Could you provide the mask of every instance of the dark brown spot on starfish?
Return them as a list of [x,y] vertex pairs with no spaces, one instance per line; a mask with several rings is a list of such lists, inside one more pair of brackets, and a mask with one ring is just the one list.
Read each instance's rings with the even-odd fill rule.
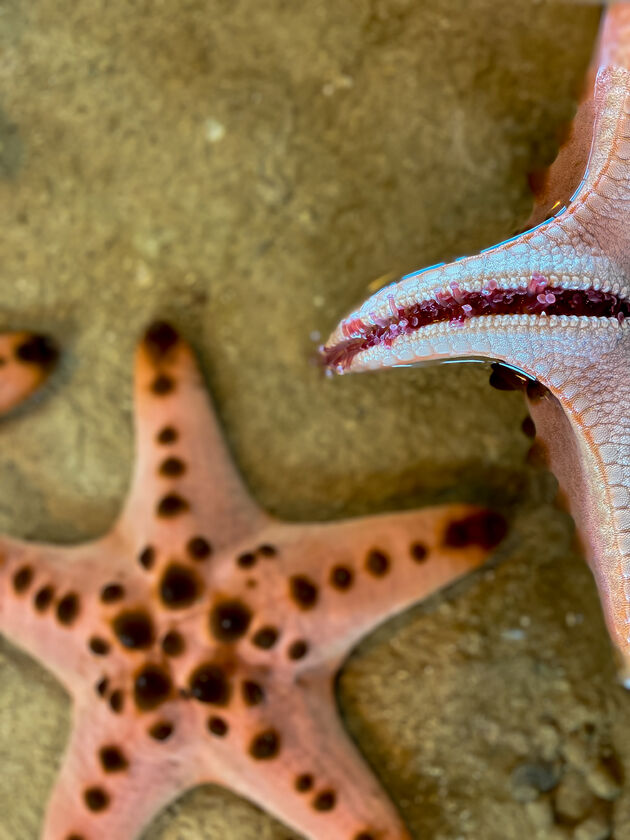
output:
[[85,836],[77,834],[74,833],[66,836],[66,840],[85,840]]
[[382,551],[378,549],[373,549],[369,551],[366,560],[366,570],[375,577],[382,577],[390,570],[390,561],[388,556]]
[[78,594],[71,592],[61,598],[57,605],[56,612],[57,619],[59,623],[65,626],[71,625],[76,619],[79,613],[80,604]]
[[105,772],[111,773],[125,771],[128,767],[128,762],[122,751],[116,746],[108,745],[103,747],[99,751],[99,756],[101,764]]
[[198,561],[202,561],[208,558],[212,552],[212,547],[208,540],[201,536],[195,536],[188,541],[187,546],[187,552],[192,559]]
[[198,598],[201,588],[198,578],[190,569],[178,564],[171,564],[165,571],[160,582],[159,591],[163,604],[170,609],[181,609],[190,605]]
[[18,593],[23,593],[31,586],[34,576],[33,568],[29,566],[23,566],[14,573],[12,581],[14,590]]
[[308,650],[308,645],[306,641],[302,640],[295,640],[290,646],[288,650],[288,655],[291,660],[298,660],[303,658],[307,654]]
[[229,728],[227,723],[223,718],[216,716],[211,716],[207,721],[208,730],[214,735],[218,737],[224,737],[227,735]]
[[167,672],[157,665],[148,664],[141,669],[136,676],[134,683],[134,699],[138,708],[142,710],[149,710],[155,708],[167,700],[171,692],[172,686],[171,679]]
[[505,520],[500,514],[487,511],[482,511],[459,520],[455,520],[448,525],[444,539],[444,544],[450,547],[461,548],[473,545],[477,545],[485,549],[491,549],[500,543],[507,531],[507,524]]
[[525,435],[530,438],[535,438],[536,434],[536,428],[535,424],[533,420],[529,415],[522,421],[521,428]]
[[92,787],[84,790],[84,800],[88,809],[94,812],[100,812],[104,810],[108,807],[110,800],[108,793],[101,788],[97,787]]
[[240,568],[247,569],[252,568],[256,564],[257,560],[256,555],[252,552],[246,552],[239,555],[236,560],[237,564]]
[[346,591],[353,585],[354,575],[352,570],[347,567],[338,565],[331,570],[330,577],[330,584],[336,589],[340,591]]
[[57,346],[50,338],[40,335],[33,335],[19,345],[15,351],[15,356],[19,361],[39,366],[45,369],[52,367],[58,359],[59,353]]
[[369,832],[363,831],[355,836],[354,840],[377,840],[376,836]]
[[315,584],[308,578],[302,575],[294,575],[289,581],[291,597],[301,609],[310,609],[314,607],[318,598],[318,590]]
[[153,358],[158,361],[162,360],[177,344],[179,340],[179,336],[176,330],[168,323],[164,321],[156,321],[145,331],[144,342],[147,349]]
[[150,388],[153,393],[158,396],[164,396],[172,392],[175,387],[175,382],[173,378],[166,374],[158,374],[152,382]]
[[154,640],[153,624],[150,616],[144,610],[130,610],[117,614],[112,623],[113,632],[124,647],[132,650],[145,649],[151,646]]
[[426,546],[422,543],[418,542],[413,542],[410,547],[410,553],[413,560],[418,563],[423,563],[427,558],[428,554],[428,550]]
[[188,503],[182,497],[175,493],[169,493],[160,500],[157,506],[156,512],[159,517],[173,517],[186,511],[189,507]]
[[249,706],[255,706],[261,704],[265,698],[264,690],[260,684],[251,680],[245,680],[242,684],[242,694],[244,702]]
[[295,788],[298,792],[303,793],[310,791],[312,789],[314,784],[314,780],[312,775],[307,773],[303,773],[296,777],[295,782]]
[[169,445],[177,441],[178,437],[178,432],[174,427],[170,426],[164,426],[158,433],[156,439],[159,444],[164,445]]
[[201,702],[216,705],[226,705],[229,701],[231,693],[231,688],[228,680],[222,668],[214,663],[204,663],[191,674],[189,681],[190,694]]
[[116,689],[111,693],[109,700],[109,704],[112,711],[117,714],[121,713],[123,709],[124,705],[124,694],[122,690]]
[[172,735],[174,728],[170,722],[166,721],[158,721],[149,728],[148,733],[154,740],[162,742],[168,739]]
[[179,477],[184,473],[186,468],[184,463],[179,457],[171,456],[162,461],[159,468],[159,472],[162,476],[169,477]]
[[280,737],[276,730],[272,729],[268,729],[257,734],[252,740],[250,746],[250,753],[252,757],[258,760],[267,760],[272,759],[278,755],[280,748]]
[[247,633],[252,616],[249,607],[237,600],[228,600],[215,605],[210,614],[210,628],[213,635],[218,641],[226,643],[234,643]]
[[259,629],[252,638],[252,643],[259,648],[267,650],[272,648],[278,639],[279,634],[277,628],[270,626],[266,626]]
[[185,644],[183,636],[177,630],[169,630],[162,640],[162,651],[168,656],[175,657],[179,656],[184,652]]
[[274,545],[268,544],[263,544],[259,547],[258,551],[263,557],[268,559],[277,556],[277,550]]
[[90,650],[90,651],[96,655],[100,656],[107,655],[110,650],[110,645],[106,640],[99,637],[94,636],[90,638],[88,645]]
[[117,583],[111,583],[106,585],[101,589],[100,598],[103,603],[114,603],[121,600],[125,596],[125,591],[123,586]]
[[327,790],[322,791],[316,795],[313,801],[313,808],[318,811],[325,812],[332,810],[336,804],[336,793],[328,788]]
[[107,691],[109,682],[107,678],[103,676],[97,683],[95,687],[96,692],[100,697],[104,697]]
[[524,374],[500,363],[492,363],[491,366],[492,371],[489,380],[489,384],[497,390],[506,391],[524,390],[528,382],[532,380]]
[[156,554],[155,549],[151,546],[146,546],[140,553],[138,557],[138,562],[143,568],[147,570],[151,570],[155,564]]
[[39,589],[35,595],[34,600],[34,607],[39,612],[45,612],[50,606],[54,598],[54,588],[50,584]]

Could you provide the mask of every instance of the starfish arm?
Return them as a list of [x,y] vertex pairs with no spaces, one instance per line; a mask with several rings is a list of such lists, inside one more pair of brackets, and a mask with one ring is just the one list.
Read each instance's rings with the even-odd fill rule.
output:
[[618,66],[630,69],[630,2],[618,2],[608,8],[603,19],[599,47],[596,53],[594,65],[599,67]]
[[[265,517],[247,492],[233,464],[209,399],[196,361],[190,349],[171,326],[164,323],[156,323],[148,329],[137,351],[135,372],[136,464],[131,490],[119,524],[120,533],[132,535],[138,550],[153,540],[161,544],[181,541],[190,530],[192,521],[203,522],[210,533],[213,548],[219,550],[234,539],[258,528]],[[141,533],[140,522],[146,531]]]
[[[358,750],[342,727],[333,692],[333,676],[329,669],[318,669],[289,679],[276,679],[258,713],[251,716],[245,726],[231,728],[228,736],[230,757],[224,764],[224,771],[219,781],[254,802],[310,840],[410,840],[410,836],[391,802]],[[208,780],[214,777],[212,754],[208,752]]]
[[[342,373],[426,361],[426,344],[416,353],[416,342],[444,330],[454,334],[454,327],[464,327],[482,315],[486,320],[495,315],[531,315],[537,323],[542,316],[559,312],[564,317],[597,314],[598,292],[611,295],[610,314],[616,317],[627,308],[630,297],[630,113],[630,70],[615,67],[601,69],[596,82],[594,139],[588,165],[579,190],[570,203],[549,220],[524,233],[472,256],[411,274],[377,292],[340,323],[322,352],[327,363]],[[451,358],[455,348],[449,348],[430,354],[432,358]],[[558,294],[556,300],[547,301],[538,296],[553,290]],[[609,312],[603,304],[600,311]]]
[[267,532],[267,542],[276,547],[277,557],[265,566],[278,602],[261,598],[256,607],[256,622],[251,631],[275,622],[279,602],[288,604],[281,623],[282,642],[277,652],[279,658],[285,657],[296,640],[303,640],[310,651],[303,661],[304,667],[311,668],[314,662],[344,657],[359,639],[384,620],[432,594],[455,579],[480,566],[487,558],[489,549],[497,544],[505,532],[505,523],[501,516],[466,505],[446,505],[425,510],[369,517],[325,525],[298,525],[282,527],[278,534]]
[[577,523],[587,557],[596,580],[608,629],[619,655],[619,675],[625,686],[630,688],[630,385],[627,374],[628,341],[619,345],[608,356],[606,365],[587,369],[577,376],[574,368],[566,371],[568,379],[557,386],[561,365],[554,366],[553,373],[559,399],[551,393],[539,395],[530,389],[530,410],[553,471],[566,494],[570,509]]
[[[127,582],[129,575],[119,542],[113,537],[75,547],[61,547],[20,541],[2,537],[0,541],[0,630],[7,638],[39,660],[45,662],[50,671],[71,691],[88,681],[91,685],[98,680],[101,672],[98,659],[90,649],[92,638],[104,638],[104,622],[109,609],[101,600],[101,589],[113,580],[118,585],[124,582],[132,598],[135,589],[141,590],[131,581]],[[103,556],[109,560],[107,577],[101,571]]]
[[[611,635],[624,660],[624,678],[630,686],[630,643],[627,580],[630,576],[630,425],[630,382],[627,374],[630,349],[630,72],[629,68],[630,4],[622,3],[612,7],[604,26],[592,103],[592,144],[580,186],[566,208],[534,229],[475,256],[406,277],[396,285],[380,291],[341,324],[324,351],[331,365],[342,370],[361,370],[460,358],[497,359],[540,381],[551,393],[532,405],[538,428],[576,517],[598,583]],[[569,170],[566,161],[560,163],[558,186]]]
[[0,414],[7,412],[30,396],[47,378],[57,358],[57,351],[50,339],[41,336],[23,332],[0,333]]
[[601,110],[601,103],[595,102],[596,80],[600,70],[605,72],[610,68],[630,69],[630,3],[618,3],[604,15],[598,45],[585,79],[583,95],[567,136],[555,160],[543,176],[535,179],[533,184],[535,205],[525,230],[530,229],[545,221],[558,208],[568,205],[580,186],[586,172],[593,141],[593,135],[597,109]]
[[152,726],[159,733],[163,714],[148,721],[145,729],[140,729],[133,718],[113,715],[106,704],[95,705],[93,699],[83,695],[74,707],[72,733],[47,807],[41,840],[133,840],[160,809],[193,784],[194,751],[181,729],[167,740],[157,740],[149,734]]

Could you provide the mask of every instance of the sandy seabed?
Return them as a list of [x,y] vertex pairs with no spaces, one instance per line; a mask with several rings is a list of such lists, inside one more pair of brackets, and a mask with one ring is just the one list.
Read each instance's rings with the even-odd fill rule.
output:
[[[445,366],[326,380],[312,361],[316,343],[376,280],[488,246],[521,228],[531,204],[527,175],[552,160],[563,127],[571,117],[597,29],[598,9],[531,0],[306,0],[184,0],[178,3],[117,0],[3,0],[0,11],[0,326],[34,328],[56,334],[64,349],[63,365],[38,402],[0,425],[0,530],[32,539],[71,542],[101,534],[112,521],[126,491],[132,455],[131,366],[133,344],[148,321],[157,315],[171,317],[198,350],[234,455],[256,499],[283,519],[324,519],[457,499],[502,506],[513,526],[492,567],[382,627],[361,645],[344,668],[337,695],[347,726],[378,773],[416,837],[434,840],[623,840],[630,837],[630,795],[623,783],[623,766],[630,767],[630,697],[619,686],[593,582],[574,540],[571,519],[554,505],[555,483],[542,466],[528,463],[522,398],[490,389],[482,366]],[[69,703],[62,689],[37,664],[0,641],[0,840],[35,840],[68,731]],[[192,791],[162,813],[146,831],[144,840],[288,840],[297,836],[249,804],[210,787]]]

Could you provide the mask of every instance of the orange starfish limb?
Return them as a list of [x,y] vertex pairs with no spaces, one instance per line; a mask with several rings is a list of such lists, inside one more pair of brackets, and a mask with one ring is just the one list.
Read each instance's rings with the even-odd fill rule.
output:
[[481,564],[505,532],[501,517],[462,504],[327,524],[287,524],[269,517],[252,501],[230,459],[190,349],[168,324],[156,324],[147,331],[136,358],[137,461],[130,494],[117,523],[105,537],[81,546],[59,547],[0,539],[0,631],[46,665],[68,689],[74,701],[72,736],[46,814],[43,840],[132,840],[163,805],[187,788],[205,782],[219,783],[245,796],[313,840],[401,840],[410,838],[396,810],[341,725],[335,704],[333,682],[339,666],[357,640],[389,616],[416,602]]
[[52,341],[46,337],[25,332],[8,332],[0,334],[0,414],[6,413],[29,397],[47,378],[57,359],[57,350]]

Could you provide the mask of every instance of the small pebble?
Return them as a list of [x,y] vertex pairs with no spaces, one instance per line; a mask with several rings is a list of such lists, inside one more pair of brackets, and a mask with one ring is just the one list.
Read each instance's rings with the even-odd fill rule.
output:
[[571,736],[562,744],[562,751],[568,763],[580,771],[585,771],[589,764],[589,761],[585,747],[581,740],[576,736]]
[[597,764],[586,771],[586,780],[591,790],[598,796],[606,800],[611,801],[617,798],[621,791],[621,787],[618,781],[614,777],[609,769],[604,764]]
[[582,820],[589,812],[593,805],[594,797],[588,788],[582,775],[572,770],[568,770],[560,782],[555,793],[555,805],[558,815],[567,820],[576,822]]
[[597,817],[591,817],[583,822],[575,829],[574,836],[574,840],[609,840],[611,837],[611,827],[603,818]]
[[219,142],[224,138],[226,131],[224,125],[212,117],[206,120],[205,127],[205,136],[207,141],[213,144]]
[[537,799],[540,793],[547,792],[554,788],[557,783],[557,775],[554,766],[545,762],[527,763],[516,766],[511,775],[512,796],[518,801],[523,803],[532,802]]
[[553,810],[551,804],[548,799],[539,799],[536,801],[529,802],[525,805],[525,809],[533,828],[538,832],[546,831],[552,827],[554,819]]
[[560,737],[556,728],[548,723],[540,727],[536,735],[536,742],[542,756],[546,761],[551,761],[557,757],[560,744]]

